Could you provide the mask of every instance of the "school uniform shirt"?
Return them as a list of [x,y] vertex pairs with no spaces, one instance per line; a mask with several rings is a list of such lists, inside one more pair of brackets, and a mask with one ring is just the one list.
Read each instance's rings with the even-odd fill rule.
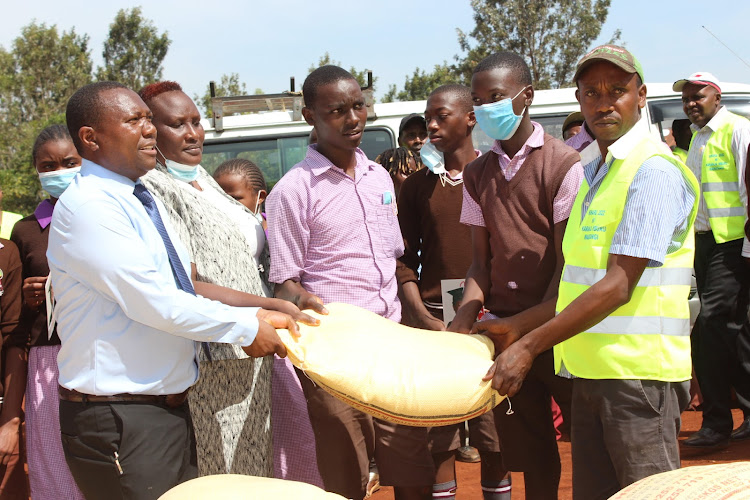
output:
[[[197,341],[223,342],[249,346],[253,341],[258,331],[257,308],[235,308],[193,295],[178,288],[163,240],[141,202],[133,194],[135,182],[85,159],[80,172],[58,201],[52,218],[47,255],[56,302],[58,331],[62,344],[58,360],[61,386],[87,394],[110,395],[121,393],[164,395],[182,393],[198,379]],[[156,204],[180,261],[189,277],[190,263],[187,251],[170,226],[164,205],[156,198]]]
[[356,150],[355,178],[351,178],[317,151],[317,145],[310,145],[304,160],[291,169],[276,185],[267,199],[269,245],[271,253],[270,281],[279,284],[289,280],[299,282],[305,290],[318,296],[324,303],[343,302],[361,307],[398,322],[401,317],[401,306],[397,296],[396,259],[403,254],[404,248],[399,227],[393,183],[387,171],[380,165],[369,160],[361,149]]
[[[0,239],[0,332],[2,336],[2,349],[6,350],[10,347],[25,348],[25,334],[17,328],[21,309],[22,299],[21,295],[22,283],[22,272],[20,259],[16,245],[8,240]],[[0,373],[4,373],[3,368],[4,351],[0,357]],[[0,380],[0,397],[4,392],[3,384],[4,380]]]

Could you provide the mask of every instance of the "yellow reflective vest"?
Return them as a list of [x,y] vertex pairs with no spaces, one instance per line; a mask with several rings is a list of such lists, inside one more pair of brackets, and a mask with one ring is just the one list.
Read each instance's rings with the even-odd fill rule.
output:
[[691,378],[690,315],[688,303],[694,255],[693,225],[698,205],[699,185],[691,171],[671,155],[664,154],[654,139],[646,137],[636,146],[625,160],[615,160],[582,219],[580,214],[589,186],[584,180],[571,212],[563,242],[565,264],[559,288],[557,311],[561,311],[606,274],[609,251],[614,234],[621,221],[629,187],[640,166],[649,158],[658,155],[674,164],[693,188],[696,198],[689,220],[685,242],[679,249],[667,255],[663,266],[645,269],[629,302],[620,307],[599,323],[554,347],[556,373],[560,372],[562,362],[570,373],[577,377],[592,379],[639,379],[669,381],[683,381]]
[[739,178],[732,149],[732,137],[736,122],[746,118],[727,112],[726,120],[718,129],[713,132],[707,142],[702,154],[701,177],[701,190],[707,206],[710,225],[716,242],[721,243],[743,238],[746,209],[740,198],[739,189],[739,182],[745,182]]

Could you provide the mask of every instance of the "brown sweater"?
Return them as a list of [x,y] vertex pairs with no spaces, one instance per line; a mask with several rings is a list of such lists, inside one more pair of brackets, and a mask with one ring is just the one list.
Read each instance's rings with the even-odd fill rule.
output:
[[[12,241],[18,246],[23,268],[23,279],[30,277],[41,277],[50,275],[46,254],[49,234],[49,226],[42,229],[33,213],[17,222],[11,236]],[[46,345],[60,345],[60,340],[55,331],[52,338],[48,339],[46,316],[46,306],[43,304],[35,309],[24,305],[21,314],[19,328],[25,332],[30,347]]]
[[481,207],[490,239],[491,257],[490,279],[491,283],[489,297],[485,297],[485,306],[494,314],[505,317],[515,314],[541,303],[557,266],[554,242],[553,202],[568,171],[580,158],[576,151],[546,133],[543,146],[532,151],[511,181],[506,181],[499,167],[497,154],[491,151],[468,165],[464,172],[464,185],[468,193]]
[[0,250],[0,286],[2,290],[0,297],[0,331],[2,335],[2,354],[0,358],[0,396],[4,394],[2,382],[4,381],[4,365],[5,351],[9,347],[14,346],[24,349],[26,344],[26,338],[23,332],[19,330],[18,325],[22,301],[21,292],[22,286],[21,263],[16,245],[8,240],[0,239],[0,243],[4,246]]
[[[463,279],[472,261],[470,228],[459,222],[463,197],[463,184],[452,186],[447,182],[444,187],[437,176],[425,168],[414,173],[405,180],[402,186],[398,202],[399,213],[398,218],[404,240],[404,255],[398,260],[396,274],[400,285],[409,282],[417,282],[422,300],[428,303],[441,303],[441,279]],[[421,263],[422,269],[419,277],[418,270]]]

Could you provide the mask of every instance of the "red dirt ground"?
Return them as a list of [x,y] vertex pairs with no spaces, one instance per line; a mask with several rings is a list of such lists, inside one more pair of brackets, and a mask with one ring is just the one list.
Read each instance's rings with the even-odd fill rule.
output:
[[[727,449],[708,454],[696,452],[692,450],[681,449],[682,467],[746,460],[750,460],[750,440],[731,444]],[[480,464],[457,463],[457,475],[458,483],[457,500],[482,500],[482,495],[479,482],[480,478]],[[572,499],[570,442],[558,442],[562,463],[562,474],[559,492],[559,499]],[[682,430],[680,434],[680,441],[684,440],[700,428],[702,416],[701,412],[687,411],[682,414]],[[513,474],[513,482],[512,499],[525,499],[522,473]],[[372,500],[394,500],[392,488],[384,487],[372,496]],[[742,422],[742,413],[736,408],[733,412],[735,428]]]

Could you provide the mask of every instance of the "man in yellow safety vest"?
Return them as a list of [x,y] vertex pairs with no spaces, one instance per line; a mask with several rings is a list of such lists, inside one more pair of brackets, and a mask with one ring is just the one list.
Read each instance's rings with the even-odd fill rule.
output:
[[[485,379],[493,378],[492,386],[513,399],[536,356],[554,345],[556,373],[573,379],[572,420],[573,496],[577,499],[607,498],[629,484],[650,475],[679,467],[678,436],[681,410],[687,406],[691,373],[688,298],[694,251],[693,223],[700,189],[692,173],[650,134],[640,116],[647,99],[641,65],[631,53],[619,46],[605,45],[595,48],[579,61],[575,75],[577,97],[586,122],[596,140],[581,153],[585,177],[570,216],[563,242],[564,265],[554,318],[525,334],[522,324],[510,321],[501,329],[496,322],[488,333],[507,336],[509,345],[496,360]],[[482,332],[487,329],[478,322],[472,331]]]
[[[750,333],[742,328],[747,316],[750,287],[750,270],[742,260],[747,201],[744,177],[750,138],[750,121],[727,110],[721,103],[721,90],[719,80],[711,73],[698,72],[674,83],[673,90],[682,92],[683,110],[692,123],[693,136],[685,163],[700,181],[701,193],[695,224],[696,240],[695,271],[701,305],[701,310],[692,333],[694,366],[703,397],[703,422],[700,430],[685,441],[683,445],[700,448],[712,448],[726,446],[730,440],[750,439],[750,354],[741,347],[750,341]],[[734,387],[745,421],[734,432],[731,410],[731,391]],[[750,255],[749,248],[744,253]]]

